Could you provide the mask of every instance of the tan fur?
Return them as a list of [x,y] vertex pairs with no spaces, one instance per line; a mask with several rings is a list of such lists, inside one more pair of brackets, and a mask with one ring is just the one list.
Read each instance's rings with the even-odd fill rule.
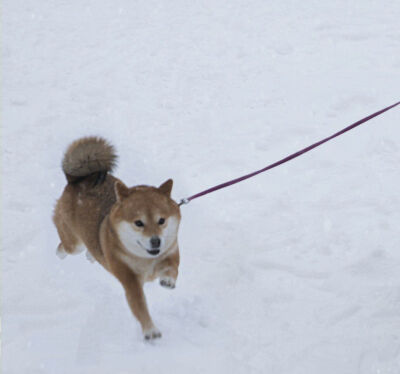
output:
[[[104,140],[98,138],[85,138],[74,143],[80,146],[78,158],[71,153],[72,146],[68,149],[64,160],[70,160],[67,169],[73,164],[74,168],[82,170],[86,168],[87,176],[81,174],[78,182],[74,180],[67,184],[61,197],[57,202],[53,218],[61,241],[57,251],[60,256],[77,253],[81,244],[85,246],[92,257],[119,280],[124,288],[129,306],[141,325],[146,339],[156,338],[162,336],[153,323],[148,310],[143,289],[143,283],[159,278],[162,285],[173,288],[178,275],[179,257],[177,234],[180,218],[179,206],[170,197],[172,179],[166,182],[158,188],[147,186],[126,187],[120,180],[108,174],[102,183],[98,183],[96,172],[104,172],[100,169],[96,170],[85,166],[85,143],[92,164],[96,164],[95,153],[103,155],[107,153],[99,148],[99,144],[110,147]],[[138,243],[134,253],[121,242],[120,234],[122,229],[128,230],[127,235],[137,235],[144,244]],[[146,252],[149,238],[165,235],[161,242],[165,244],[159,255],[154,256]],[[144,227],[138,227],[134,224],[139,220],[145,221]],[[93,153],[93,139],[97,139],[96,143],[97,151]],[[166,224],[160,224],[160,216],[166,220]],[[84,164],[81,168],[79,161]],[[113,155],[113,151],[107,155]]]

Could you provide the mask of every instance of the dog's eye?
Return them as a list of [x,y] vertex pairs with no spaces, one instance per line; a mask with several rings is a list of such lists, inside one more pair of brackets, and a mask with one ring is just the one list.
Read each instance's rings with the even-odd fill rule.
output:
[[144,225],[144,224],[141,220],[137,220],[136,222],[135,220],[135,225],[138,227],[143,227]]
[[158,222],[159,225],[161,225],[165,223],[165,219],[164,218],[160,218]]

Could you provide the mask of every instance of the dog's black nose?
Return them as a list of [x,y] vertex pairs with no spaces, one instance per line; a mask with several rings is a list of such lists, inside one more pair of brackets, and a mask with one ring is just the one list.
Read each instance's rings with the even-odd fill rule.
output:
[[153,236],[152,238],[151,236],[150,242],[151,246],[153,249],[158,248],[160,247],[161,241],[159,237],[157,236]]

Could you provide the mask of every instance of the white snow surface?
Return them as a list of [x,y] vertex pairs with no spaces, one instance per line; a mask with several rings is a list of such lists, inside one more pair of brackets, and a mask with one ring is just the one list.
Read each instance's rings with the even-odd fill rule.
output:
[[4,374],[144,373],[400,374],[400,171],[400,110],[396,108],[298,159],[245,182],[198,199],[183,207],[180,233],[181,265],[176,290],[165,290],[156,281],[144,287],[152,316],[164,337],[151,343],[144,341],[138,324],[131,314],[119,283],[99,265],[90,263],[83,254],[61,260],[55,255],[59,240],[51,219],[53,208],[66,183],[59,164],[69,142],[86,135],[102,135],[115,145],[121,158],[115,175],[131,186],[138,184],[158,185],[171,176],[174,180],[173,198],[178,199],[262,167],[400,99],[400,2],[387,0],[325,1],[208,1],[3,0],[2,271],[2,366]]

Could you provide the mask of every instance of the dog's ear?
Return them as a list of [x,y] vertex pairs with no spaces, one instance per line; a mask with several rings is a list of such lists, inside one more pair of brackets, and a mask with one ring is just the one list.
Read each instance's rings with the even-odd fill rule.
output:
[[114,183],[114,188],[117,199],[117,201],[121,201],[129,195],[129,188],[125,186],[122,182],[118,181]]
[[170,197],[171,192],[173,185],[173,180],[171,179],[169,179],[162,184],[161,184],[159,188],[160,192],[161,192],[169,197]]

